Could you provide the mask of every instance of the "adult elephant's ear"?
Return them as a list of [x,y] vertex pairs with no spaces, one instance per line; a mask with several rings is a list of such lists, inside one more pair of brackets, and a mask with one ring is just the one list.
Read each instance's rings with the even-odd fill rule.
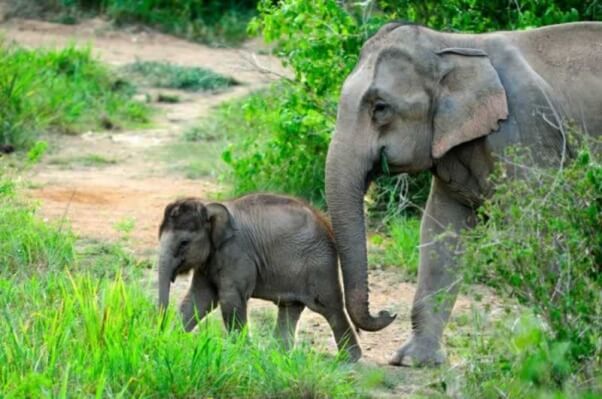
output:
[[486,135],[493,131],[498,129],[498,122],[508,117],[508,111],[506,93],[497,73],[493,67],[486,53],[479,49],[456,48],[447,48],[437,52],[441,60],[441,77],[438,98],[434,115],[434,127],[432,149],[432,156],[436,159],[440,158],[453,147]]
[[223,205],[218,203],[212,203],[207,205],[207,213],[211,228],[211,240],[214,248],[218,249],[235,234],[231,215],[227,208]]

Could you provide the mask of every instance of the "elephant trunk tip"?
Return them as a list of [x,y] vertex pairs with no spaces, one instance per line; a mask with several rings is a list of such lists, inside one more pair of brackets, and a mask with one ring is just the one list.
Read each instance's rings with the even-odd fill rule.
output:
[[358,303],[358,297],[362,298],[361,302],[366,305],[359,308],[359,310],[354,306],[347,306],[348,313],[354,325],[362,330],[373,332],[381,330],[387,327],[395,320],[397,315],[384,310],[380,311],[376,317],[370,315],[366,293],[359,291],[346,293],[346,300],[347,304]]

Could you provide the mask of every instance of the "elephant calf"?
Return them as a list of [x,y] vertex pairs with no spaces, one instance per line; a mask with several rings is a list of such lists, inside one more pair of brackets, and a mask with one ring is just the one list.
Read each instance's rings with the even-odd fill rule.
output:
[[170,283],[175,281],[176,276],[193,270],[192,284],[180,307],[185,329],[191,331],[202,318],[219,304],[226,327],[230,330],[237,330],[246,324],[248,299],[252,297],[273,301],[279,308],[276,332],[287,349],[293,344],[296,326],[301,313],[306,306],[325,317],[332,329],[339,349],[346,349],[352,362],[360,358],[361,352],[351,324],[345,312],[338,272],[338,260],[330,224],[319,213],[295,198],[265,194],[254,194],[223,203],[203,204],[199,199],[191,198],[175,201],[166,207],[159,232],[160,242],[159,269],[159,305],[165,309],[169,301]]

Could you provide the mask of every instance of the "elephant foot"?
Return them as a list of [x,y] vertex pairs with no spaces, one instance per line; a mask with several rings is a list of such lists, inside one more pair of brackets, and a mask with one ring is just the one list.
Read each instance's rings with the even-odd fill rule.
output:
[[346,348],[347,354],[348,354],[347,361],[351,363],[354,363],[358,361],[362,356],[362,352],[359,346],[355,345],[350,347]]
[[389,362],[390,365],[398,366],[417,367],[434,367],[445,363],[446,357],[439,344],[435,342],[432,339],[424,340],[413,335],[392,357]]

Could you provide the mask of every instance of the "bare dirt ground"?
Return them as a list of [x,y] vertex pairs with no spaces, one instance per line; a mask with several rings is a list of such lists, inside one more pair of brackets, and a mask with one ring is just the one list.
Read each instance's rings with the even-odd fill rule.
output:
[[[167,61],[183,65],[204,67],[235,78],[243,84],[218,94],[200,94],[180,93],[184,101],[174,104],[155,104],[158,109],[151,128],[132,131],[91,132],[78,136],[51,137],[52,157],[68,158],[90,154],[105,154],[116,160],[114,164],[99,166],[72,166],[68,168],[46,161],[37,166],[30,176],[34,188],[30,191],[31,197],[41,200],[41,212],[48,219],[66,218],[79,236],[115,241],[119,235],[113,225],[124,220],[133,220],[135,224],[131,242],[138,254],[154,261],[157,242],[157,230],[164,206],[173,199],[183,196],[211,197],[220,190],[218,183],[212,178],[189,180],[170,171],[168,163],[149,156],[148,152],[177,140],[184,129],[208,114],[212,106],[226,100],[242,96],[267,84],[275,78],[250,67],[247,59],[260,47],[252,42],[240,49],[216,49],[192,43],[146,29],[116,30],[103,20],[93,19],[78,25],[63,25],[31,20],[12,20],[0,25],[0,31],[6,39],[28,47],[59,47],[70,43],[89,44],[100,59],[111,65],[120,65],[138,60]],[[372,310],[390,309],[399,315],[391,327],[376,333],[361,333],[360,340],[365,355],[362,361],[367,367],[377,366],[385,369],[392,381],[386,389],[373,393],[380,397],[400,397],[422,390],[432,382],[433,375],[431,371],[386,366],[387,359],[406,339],[410,330],[409,316],[415,285],[402,281],[393,269],[371,270],[370,278]],[[336,348],[329,327],[321,317],[306,310],[302,317],[298,334],[300,338],[320,345],[332,353]],[[267,311],[273,320],[275,306],[252,300],[250,315],[251,323],[261,323]],[[255,54],[257,61],[265,67],[283,74],[287,73],[273,57]],[[456,305],[454,315],[463,315],[470,310],[472,299],[461,295]],[[187,288],[186,278],[176,282],[172,300],[181,297]],[[151,296],[156,285],[155,272],[149,275]],[[490,297],[479,305],[495,303],[495,298]],[[451,356],[451,363],[458,362]]]

